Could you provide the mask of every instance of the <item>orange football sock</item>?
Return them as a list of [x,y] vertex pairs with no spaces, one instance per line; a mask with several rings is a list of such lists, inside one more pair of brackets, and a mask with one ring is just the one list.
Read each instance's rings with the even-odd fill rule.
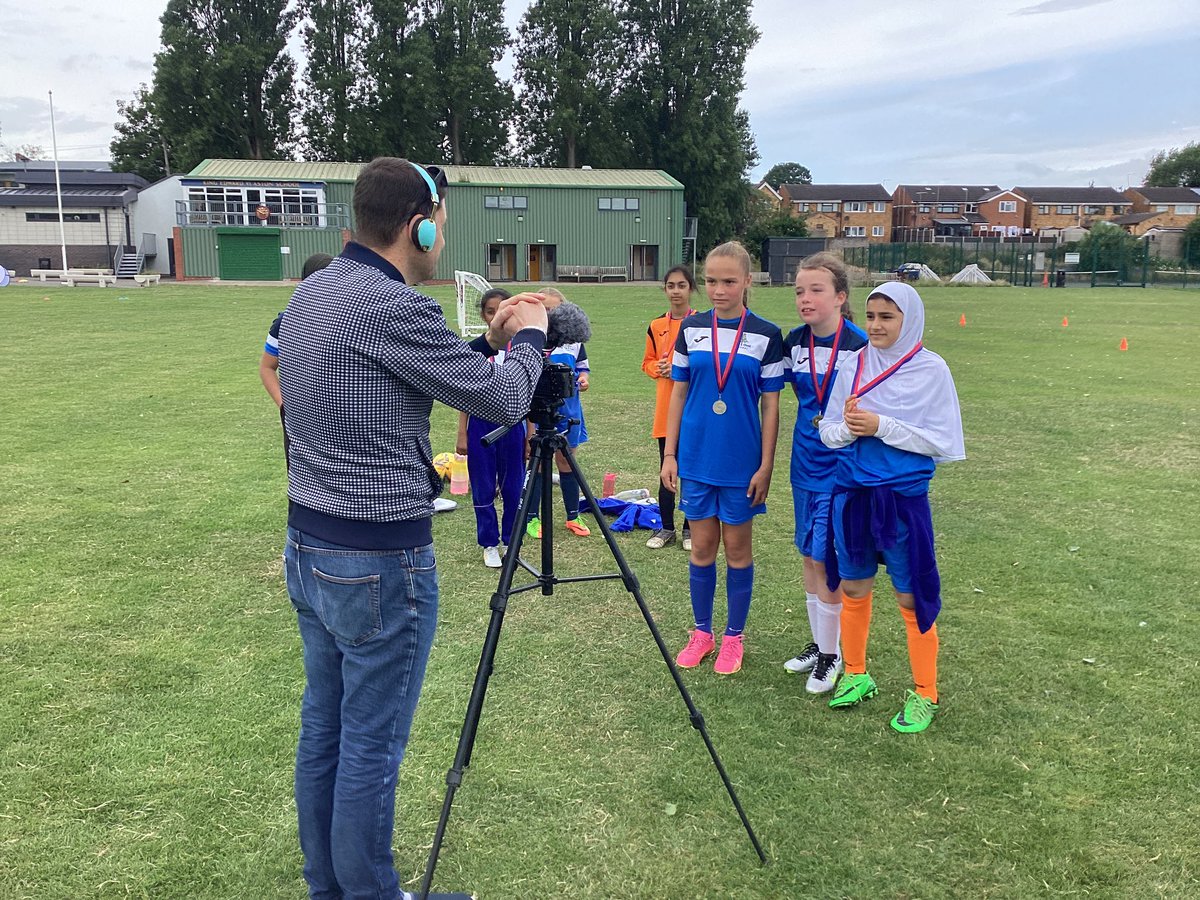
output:
[[919,631],[915,611],[901,607],[900,612],[905,622],[910,662],[916,693],[936,703],[938,702],[937,681],[937,660],[939,649],[939,641],[936,623],[924,635]]
[[872,608],[872,593],[869,592],[864,598],[852,598],[844,594],[841,616],[842,644],[842,651],[846,674],[861,674],[866,672],[866,652]]

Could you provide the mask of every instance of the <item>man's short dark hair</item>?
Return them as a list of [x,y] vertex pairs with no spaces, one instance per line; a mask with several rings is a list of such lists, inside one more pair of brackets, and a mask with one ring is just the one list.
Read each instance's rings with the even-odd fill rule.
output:
[[[357,239],[368,247],[383,248],[391,246],[415,215],[433,216],[433,206],[429,187],[408,160],[392,157],[379,157],[367,164],[360,172],[355,183],[353,199]],[[424,167],[437,186],[440,200],[444,200],[447,184],[445,173],[435,167]]]

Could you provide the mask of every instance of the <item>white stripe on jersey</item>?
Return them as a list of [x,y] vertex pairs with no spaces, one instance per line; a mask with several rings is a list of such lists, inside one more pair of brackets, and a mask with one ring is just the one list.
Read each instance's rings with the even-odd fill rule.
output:
[[[771,336],[747,330],[742,333],[738,348],[738,355],[747,355],[760,360],[765,356]],[[689,327],[683,330],[686,345],[689,351],[704,351],[711,352],[711,327]],[[718,350],[722,353],[730,352],[737,334],[736,329],[721,326],[718,330]]]

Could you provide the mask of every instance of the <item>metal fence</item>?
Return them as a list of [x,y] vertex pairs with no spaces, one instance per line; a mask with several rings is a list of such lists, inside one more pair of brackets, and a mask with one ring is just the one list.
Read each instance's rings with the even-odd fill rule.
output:
[[864,247],[846,248],[843,255],[847,263],[867,270],[872,273],[893,273],[906,263],[918,263],[926,265],[942,277],[948,279],[969,265],[975,265],[993,280],[1003,280],[1016,285],[1030,285],[1041,282],[1043,269],[1057,249],[1057,244],[1047,242],[1005,241],[999,239],[963,238],[956,242],[871,244]]

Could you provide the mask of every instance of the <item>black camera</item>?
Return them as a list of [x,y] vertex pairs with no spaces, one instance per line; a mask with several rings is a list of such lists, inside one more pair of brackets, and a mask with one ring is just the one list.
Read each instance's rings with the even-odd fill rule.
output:
[[560,417],[558,409],[567,398],[575,395],[577,390],[574,371],[568,365],[557,363],[546,363],[534,390],[529,416],[536,424],[555,424]]

